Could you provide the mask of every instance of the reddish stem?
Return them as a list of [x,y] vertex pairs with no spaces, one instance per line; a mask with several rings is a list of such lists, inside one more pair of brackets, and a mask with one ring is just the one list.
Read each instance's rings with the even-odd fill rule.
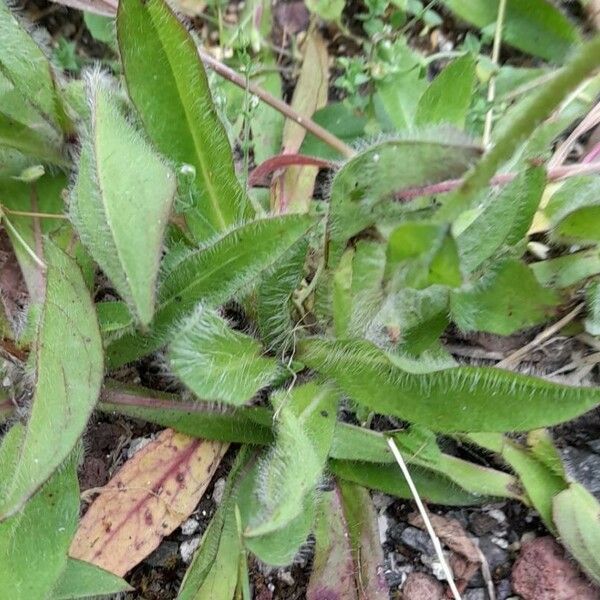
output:
[[316,157],[298,154],[280,154],[267,159],[259,165],[250,173],[248,182],[251,187],[255,187],[263,185],[268,185],[267,177],[276,171],[291,166],[315,166],[321,168],[333,168],[334,162]]

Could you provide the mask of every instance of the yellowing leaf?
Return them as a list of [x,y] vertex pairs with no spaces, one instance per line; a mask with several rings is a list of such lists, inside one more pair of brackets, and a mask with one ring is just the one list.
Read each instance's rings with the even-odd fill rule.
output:
[[[292,106],[303,117],[311,118],[315,111],[325,106],[327,102],[328,86],[328,56],[326,43],[317,31],[308,34],[305,42],[302,69],[293,95]],[[306,166],[289,167],[283,176],[278,179],[277,201],[280,212],[306,212],[311,199],[318,168]],[[306,135],[306,129],[296,122],[288,119],[285,124],[283,134],[283,147],[282,152],[286,154],[298,152]]]
[[83,518],[70,549],[70,556],[93,564],[117,575],[122,576],[156,548],[163,538],[180,525],[193,511],[209,483],[229,444],[192,438],[167,429],[126,463],[105,487]]

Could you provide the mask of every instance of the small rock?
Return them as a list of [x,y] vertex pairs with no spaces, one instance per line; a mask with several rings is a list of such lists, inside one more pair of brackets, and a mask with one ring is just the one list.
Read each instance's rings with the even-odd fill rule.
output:
[[475,512],[470,517],[470,528],[473,533],[478,536],[482,536],[491,532],[498,526],[498,522],[490,513]]
[[496,586],[496,592],[497,600],[506,600],[511,596],[512,592],[512,588],[511,583],[509,579],[502,579]]
[[420,572],[414,572],[409,574],[402,588],[402,596],[403,600],[441,600],[443,597],[443,586],[436,580],[424,573]]
[[374,506],[377,511],[382,511],[388,508],[395,500],[390,496],[386,494],[379,492],[374,492],[372,495],[372,501]]
[[509,556],[507,551],[497,545],[494,541],[494,538],[486,537],[479,538],[479,547],[487,561],[491,572],[493,572],[500,567],[507,566],[509,560]]
[[144,562],[154,568],[169,567],[174,565],[177,560],[178,544],[173,541],[163,541],[154,552],[147,557]]
[[498,524],[502,524],[506,522],[506,516],[505,514],[502,510],[495,508],[488,510],[488,515],[497,521]]
[[285,583],[287,585],[291,587],[291,586],[295,585],[295,581],[291,573],[288,569],[280,569],[277,573],[277,578],[281,581]]
[[148,437],[140,437],[132,439],[127,450],[127,458],[130,459],[138,452],[152,441],[152,436]]
[[486,590],[483,588],[473,588],[465,591],[462,595],[462,600],[488,600],[489,597]]
[[222,501],[223,495],[226,482],[225,478],[219,478],[215,483],[213,489],[212,497],[214,501],[217,506]]
[[562,450],[561,454],[568,472],[572,476],[580,483],[586,487],[589,491],[597,497],[600,497],[600,455],[598,454],[574,447],[567,447]]
[[403,544],[413,549],[428,555],[435,555],[435,549],[431,540],[428,534],[414,527],[409,526],[403,530],[400,537]]
[[181,543],[180,550],[181,557],[184,563],[188,565],[191,561],[195,551],[198,547],[201,540],[201,536],[197,536]]
[[387,539],[387,532],[389,524],[388,519],[385,514],[380,514],[377,518],[378,531],[379,535],[380,544],[384,544]]
[[181,526],[181,530],[182,534],[188,536],[194,534],[198,529],[200,525],[198,521],[193,518],[188,518]]
[[598,600],[600,596],[597,588],[593,588],[589,582],[580,574],[575,566],[565,557],[564,552],[552,537],[541,537],[523,545],[522,551],[514,565],[512,573],[512,589],[525,600]]

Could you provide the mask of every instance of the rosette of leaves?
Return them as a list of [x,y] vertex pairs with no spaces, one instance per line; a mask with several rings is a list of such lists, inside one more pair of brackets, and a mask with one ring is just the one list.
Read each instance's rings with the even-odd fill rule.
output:
[[[432,502],[458,506],[500,497],[515,498],[536,508],[593,577],[599,578],[594,553],[600,533],[583,529],[579,512],[597,516],[597,503],[566,475],[541,428],[572,419],[599,404],[600,392],[489,367],[458,365],[441,342],[447,327],[505,335],[545,323],[583,282],[590,298],[586,327],[594,332],[599,267],[594,228],[597,176],[566,182],[543,209],[551,223],[551,242],[582,245],[562,266],[549,260],[531,266],[527,251],[528,233],[539,214],[548,180],[544,166],[522,162],[511,183],[501,188],[488,185],[491,176],[521,153],[539,126],[572,90],[593,74],[600,58],[600,40],[589,41],[522,107],[486,154],[466,131],[477,66],[470,56],[460,57],[423,90],[415,110],[416,128],[364,146],[335,171],[326,205],[315,200],[302,215],[257,214],[235,172],[232,149],[213,103],[208,81],[192,37],[163,0],[122,0],[115,21],[125,87],[106,75],[87,74],[84,84],[66,81],[4,4],[0,9],[0,194],[3,222],[31,295],[26,328],[17,328],[14,315],[2,315],[3,339],[35,375],[32,402],[8,427],[0,447],[0,582],[19,577],[15,598],[89,596],[127,589],[122,580],[66,558],[77,515],[75,470],[78,442],[94,407],[171,427],[189,435],[241,444],[220,506],[183,581],[180,598],[249,598],[247,554],[276,565],[289,563],[312,531],[317,537],[317,565],[310,589],[317,590],[334,572],[360,573],[339,583],[350,597],[363,598],[365,581],[372,598],[385,597],[375,561],[358,561],[376,539],[367,488],[409,498],[409,491],[388,450],[386,435],[392,435],[406,458],[421,496]],[[160,350],[192,402],[104,381],[104,374]],[[439,436],[457,436],[499,455],[507,468],[488,468],[442,451]],[[34,591],[24,566],[5,561],[17,532],[19,553],[44,569]],[[401,419],[407,426],[402,432],[376,432],[367,426],[372,414]],[[49,519],[48,548],[37,548],[31,536],[32,522]],[[94,283],[99,275],[112,294],[94,303]],[[462,178],[463,184],[450,195],[439,194],[446,181]],[[504,434],[532,431],[523,445]]]

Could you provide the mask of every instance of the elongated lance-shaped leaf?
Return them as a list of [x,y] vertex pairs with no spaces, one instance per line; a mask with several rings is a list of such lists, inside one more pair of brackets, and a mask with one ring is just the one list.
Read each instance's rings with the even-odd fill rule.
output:
[[77,180],[71,194],[71,218],[83,242],[142,324],[146,325],[151,321],[154,310],[156,282],[161,255],[163,234],[168,220],[175,192],[175,176],[139,134],[129,124],[120,111],[110,90],[97,74],[89,77],[88,90],[91,100],[91,126],[84,143]]
[[73,260],[48,241],[45,245],[45,259],[47,264],[45,301],[39,319],[34,349],[36,374],[34,395],[25,433],[15,462],[0,454],[0,462],[9,461],[13,463],[10,476],[4,479],[0,491],[0,520],[7,518],[19,510],[65,460],[81,435],[98,397],[103,374],[103,361],[101,339],[91,299],[80,272]]
[[430,126],[436,124],[451,124],[463,130],[472,97],[476,79],[475,62],[472,56],[468,54],[455,60],[445,67],[427,88],[421,97],[417,106],[415,121],[417,126]]
[[[441,475],[452,481],[461,488],[472,494],[485,496],[517,498],[523,500],[517,479],[513,476],[495,469],[484,467],[440,451],[433,435],[429,441],[422,434],[416,435],[414,426],[410,430],[395,434],[394,438],[408,466],[413,465]],[[338,423],[332,443],[330,458],[339,460],[395,464],[395,458],[391,455],[385,436],[378,432],[347,424]]]
[[308,339],[297,344],[298,358],[320,373],[333,379],[355,401],[378,413],[393,415],[425,426],[435,431],[487,431],[492,432],[523,431],[555,424],[574,418],[600,403],[600,389],[567,386],[524,375],[487,367],[456,367],[423,374],[408,373],[393,363],[392,357],[368,342],[341,340]]
[[163,154],[180,165],[189,164],[195,169],[197,198],[193,207],[186,215],[186,221],[196,240],[202,241],[251,216],[250,204],[235,176],[232,153],[225,130],[216,113],[206,75],[195,44],[187,30],[177,19],[163,0],[125,0],[119,4],[117,23],[119,47],[129,94],[136,106],[149,135]]
[[204,400],[224,402],[228,404],[240,405],[246,403],[261,389],[270,384],[283,368],[276,359],[262,356],[262,347],[259,341],[250,336],[232,329],[228,322],[215,311],[200,305],[178,332],[169,352],[170,364],[175,373],[198,397]]
[[276,443],[260,465],[256,491],[261,503],[261,508],[251,521],[244,533],[247,539],[271,533],[284,527],[301,514],[307,497],[314,493],[326,462],[333,435],[337,410],[338,393],[330,386],[309,383],[295,388],[292,392],[280,392],[271,399],[278,413]]
[[117,594],[123,592],[130,592],[134,589],[123,579],[111,573],[84,561],[68,558],[66,566],[54,588],[51,596],[53,600],[69,600]]
[[[69,543],[76,529],[79,512],[79,492],[76,470],[78,456],[76,452],[54,474],[51,478],[31,499],[19,513],[0,523],[0,585],[7,597],[16,600],[30,600],[34,598],[47,598],[66,566]],[[19,451],[25,431],[22,425],[16,424],[4,437],[2,447],[2,476],[8,476],[12,467],[19,458]]]
[[[338,477],[370,489],[380,491],[400,498],[409,499],[413,498],[412,494],[405,479],[400,472],[397,465],[384,465],[341,460],[329,460],[329,470]],[[411,476],[422,498],[432,503],[453,506],[459,506],[478,505],[490,500],[487,496],[472,494],[457,486],[454,482],[440,474],[415,466],[410,468]]]
[[[177,397],[140,388],[122,389],[113,386],[104,389],[98,408],[110,414],[121,414],[171,428],[194,437],[258,445],[269,445],[273,440],[273,413],[264,407],[241,407],[228,411],[200,402],[183,402]],[[423,453],[423,439],[415,436],[409,431],[394,436],[408,464],[443,475],[457,486],[473,494],[486,496],[522,499],[517,479],[513,476],[495,469],[484,467],[439,451]],[[329,453],[330,458],[339,460],[385,464],[395,463],[384,434],[337,421]]]
[[103,389],[98,409],[107,413],[118,413],[158,424],[195,437],[232,442],[236,442],[257,445],[265,445],[273,441],[272,426],[272,412],[263,407],[239,407],[227,411],[220,407],[198,401],[184,402],[177,396],[161,393],[144,388],[134,387],[123,389],[114,384]]
[[500,455],[517,475],[526,495],[526,501],[532,505],[539,513],[541,518],[550,532],[557,533],[552,514],[553,498],[568,487],[568,481],[558,454],[552,443],[549,433],[545,430],[535,430],[528,434],[526,446],[500,434],[479,433],[464,436],[465,439]]
[[385,205],[382,200],[391,201],[392,194],[408,187],[425,185],[461,176],[480,155],[480,149],[453,130],[445,128],[425,134],[381,142],[369,147],[347,162],[337,173],[332,184],[328,225],[329,245],[328,265],[336,267],[347,240],[361,231],[377,222],[378,213]]
[[0,5],[0,72],[10,79],[14,86],[23,96],[29,102],[50,120],[55,120],[59,111],[56,95],[54,76],[50,62],[41,49],[18,20],[11,12],[6,2],[1,0]]
[[384,244],[362,240],[356,244],[355,248],[348,249],[342,258],[333,278],[333,316],[336,335],[340,337],[363,337],[372,321],[383,300],[383,278],[386,260]]
[[247,465],[252,452],[249,446],[244,446],[239,452],[229,473],[220,504],[203,537],[200,545],[186,573],[178,594],[178,600],[202,600],[207,597],[216,600],[231,600],[235,591],[238,578],[238,568],[241,557],[242,543],[237,527],[235,512],[236,490],[241,470]]
[[319,500],[315,528],[315,556],[306,594],[307,600],[319,600],[323,598],[342,598],[346,600],[359,600],[355,580],[355,568],[347,522],[342,507],[339,488],[335,487],[333,490],[322,495]]
[[176,323],[192,313],[196,305],[201,302],[210,306],[218,306],[249,285],[274,266],[285,252],[306,233],[314,221],[311,217],[302,215],[292,215],[262,219],[240,226],[208,244],[186,254],[176,263],[165,277],[159,289],[158,306],[150,334],[131,333],[123,336],[109,345],[107,351],[109,366],[116,367],[157,349],[166,342]]
[[339,481],[338,485],[343,513],[347,524],[347,534],[349,538],[356,568],[354,572],[358,590],[359,600],[389,600],[389,590],[383,571],[384,560],[383,551],[380,540],[377,514],[368,490],[363,487],[347,482]]
[[290,306],[293,293],[299,285],[304,273],[304,266],[308,244],[306,240],[301,240],[291,248],[271,274],[260,283],[257,290],[257,321],[261,338],[268,349],[273,351],[286,349],[292,345],[294,333],[292,320],[290,316]]
[[553,500],[553,516],[562,542],[577,560],[584,570],[596,583],[600,583],[600,505],[594,496],[579,483],[571,483],[569,488],[559,493]]
[[474,221],[456,237],[463,270],[471,272],[503,248],[510,247],[521,242],[526,235],[539,204],[546,184],[544,168],[538,167],[523,171],[518,177],[499,192],[491,191],[486,200],[480,213]]

